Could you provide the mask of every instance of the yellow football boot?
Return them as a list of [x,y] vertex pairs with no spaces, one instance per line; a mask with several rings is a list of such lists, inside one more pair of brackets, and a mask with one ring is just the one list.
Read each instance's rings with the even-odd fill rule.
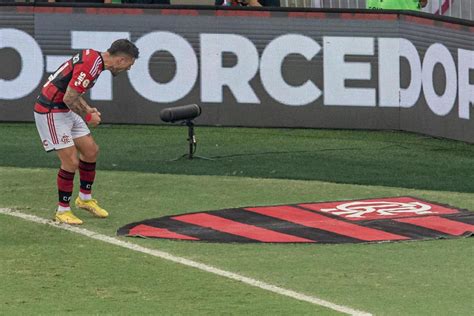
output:
[[109,215],[107,211],[100,207],[95,199],[87,200],[81,200],[79,196],[75,201],[75,203],[76,207],[84,209],[88,211],[95,216],[101,218],[105,218]]
[[79,225],[83,224],[83,221],[77,217],[71,212],[73,211],[65,211],[63,212],[56,212],[55,217],[55,221],[58,222],[67,224],[72,225]]

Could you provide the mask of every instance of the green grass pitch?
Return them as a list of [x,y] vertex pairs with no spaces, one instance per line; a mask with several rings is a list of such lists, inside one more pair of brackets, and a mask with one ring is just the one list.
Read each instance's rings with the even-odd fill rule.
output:
[[[114,237],[117,228],[130,222],[174,214],[236,207],[409,195],[474,211],[474,147],[469,144],[406,133],[388,132],[281,129],[214,128],[197,127],[198,154],[216,159],[168,161],[187,152],[186,127],[165,126],[102,126],[92,131],[101,149],[94,195],[112,215],[106,220],[96,219],[81,211],[75,213],[85,221],[84,228]],[[62,314],[85,315],[97,314],[229,315],[337,315],[335,311],[254,288],[241,283],[60,230],[0,214],[0,315]],[[218,244],[123,238],[145,247],[157,249],[350,307],[379,315],[471,315],[474,308],[474,259],[474,238],[447,240],[374,244],[334,245]],[[55,153],[44,154],[33,124],[3,124],[0,129],[0,208],[13,208],[45,218],[52,218],[57,197],[55,181],[58,164]]]

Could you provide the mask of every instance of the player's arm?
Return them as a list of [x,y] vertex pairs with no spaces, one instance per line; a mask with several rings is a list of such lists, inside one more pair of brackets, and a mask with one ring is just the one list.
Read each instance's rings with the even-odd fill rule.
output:
[[88,113],[92,114],[93,113],[97,113],[100,117],[101,113],[98,110],[97,108],[93,107],[90,106],[87,102],[82,96],[81,94],[80,99],[80,100],[83,105],[84,106],[88,109]]
[[82,101],[83,100],[80,92],[77,91],[68,86],[66,90],[66,92],[63,98],[63,102],[68,106],[70,110],[74,112],[83,117],[85,117],[90,111],[90,107],[87,103]]
[[87,113],[91,113],[98,112],[98,110],[97,109],[90,106],[87,102],[82,96],[82,94],[80,94],[79,98],[81,103],[82,103],[83,106],[87,109]]
[[74,112],[86,119],[86,115],[90,114],[87,120],[91,126],[96,126],[101,122],[100,116],[100,112],[95,108],[90,107],[87,103],[82,97],[82,93],[79,92],[69,86],[68,86],[65,94],[63,98],[63,102]]

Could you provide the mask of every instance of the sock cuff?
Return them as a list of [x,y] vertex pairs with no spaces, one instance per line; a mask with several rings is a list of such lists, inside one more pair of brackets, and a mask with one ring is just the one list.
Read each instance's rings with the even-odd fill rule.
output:
[[62,169],[60,169],[58,173],[58,176],[63,179],[66,180],[73,180],[74,178],[75,173],[72,173]]
[[83,170],[90,171],[95,171],[96,166],[96,162],[87,162],[80,160],[79,161],[79,168]]
[[58,206],[61,206],[63,208],[69,208],[70,210],[70,206],[69,203],[62,202],[58,202]]

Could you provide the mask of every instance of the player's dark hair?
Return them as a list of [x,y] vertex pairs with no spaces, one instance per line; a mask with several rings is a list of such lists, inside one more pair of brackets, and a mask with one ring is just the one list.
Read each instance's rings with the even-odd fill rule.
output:
[[139,55],[139,51],[137,47],[132,42],[127,39],[120,39],[113,42],[108,50],[107,50],[111,55],[124,54],[128,55],[136,59]]

